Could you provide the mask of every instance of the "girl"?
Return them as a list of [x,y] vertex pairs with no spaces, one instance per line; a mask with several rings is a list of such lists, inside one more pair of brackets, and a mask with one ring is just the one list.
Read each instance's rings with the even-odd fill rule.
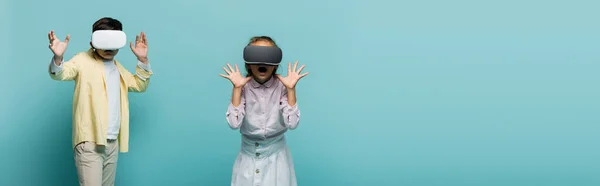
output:
[[[300,115],[296,102],[295,87],[298,81],[309,73],[300,74],[305,65],[297,69],[298,61],[292,66],[288,63],[288,77],[283,77],[275,73],[279,64],[246,64],[247,77],[242,76],[237,65],[233,68],[227,63],[228,68],[223,68],[228,75],[219,74],[224,78],[229,79],[233,85],[233,94],[225,116],[231,129],[239,129],[242,136],[241,148],[233,167],[231,186],[297,186],[296,179],[291,153],[286,143],[284,133],[289,129],[294,129],[298,126]],[[248,45],[258,46],[279,47],[269,36],[252,37]]]

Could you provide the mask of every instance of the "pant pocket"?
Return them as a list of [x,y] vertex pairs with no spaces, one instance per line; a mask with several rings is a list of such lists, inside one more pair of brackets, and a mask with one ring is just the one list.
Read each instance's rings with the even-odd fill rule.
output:
[[79,154],[97,154],[96,145],[92,142],[84,141],[86,142],[79,143],[75,148],[76,153]]

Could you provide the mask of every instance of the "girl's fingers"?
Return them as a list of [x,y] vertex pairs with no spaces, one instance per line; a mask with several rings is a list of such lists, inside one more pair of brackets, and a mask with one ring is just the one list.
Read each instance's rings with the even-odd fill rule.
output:
[[306,65],[302,65],[298,70],[297,72],[300,73],[301,73],[301,72],[305,66]]
[[230,70],[229,72],[224,66],[223,69],[229,76],[231,74]]
[[302,78],[310,73],[308,72],[305,73],[301,75],[300,74],[300,78]]
[[297,68],[298,62],[297,60],[294,64],[293,70],[295,73]]
[[234,73],[234,70],[230,64],[227,64],[227,65],[232,73],[233,71]]

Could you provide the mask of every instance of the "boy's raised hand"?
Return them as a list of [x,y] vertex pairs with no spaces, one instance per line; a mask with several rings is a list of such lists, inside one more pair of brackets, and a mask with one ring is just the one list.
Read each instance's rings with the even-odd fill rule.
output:
[[136,39],[135,46],[134,45],[131,41],[130,43],[130,47],[132,51],[139,61],[140,61],[145,64],[147,64],[148,60],[147,56],[148,52],[148,44],[146,36],[147,35],[143,32],[141,32],[140,35],[136,35]]
[[228,75],[219,74],[220,76],[230,80],[234,87],[235,88],[240,88],[244,86],[252,77],[243,77],[240,72],[238,67],[236,63],[235,68],[234,70],[231,65],[227,64],[228,68],[229,66],[229,71],[227,68],[223,67],[223,69],[227,74]]
[[292,70],[291,65],[291,63],[288,63],[288,75],[285,77],[280,76],[282,75],[277,74],[277,76],[284,85],[289,89],[294,89],[298,81],[305,76],[308,75],[308,72],[301,74],[300,73],[303,69],[305,66],[306,65],[302,65],[299,69],[296,69],[298,64],[298,61],[296,61]]
[[56,57],[62,59],[62,58],[67,47],[70,39],[70,35],[67,35],[64,41],[62,43],[55,34],[53,30],[52,31],[48,33],[49,43],[50,41],[49,47],[55,56]]

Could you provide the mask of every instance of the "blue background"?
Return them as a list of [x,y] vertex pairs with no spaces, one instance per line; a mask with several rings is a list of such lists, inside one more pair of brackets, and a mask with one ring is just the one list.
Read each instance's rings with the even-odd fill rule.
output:
[[[231,83],[218,76],[226,62],[242,65],[241,50],[251,36],[271,35],[283,49],[285,62],[300,61],[310,74],[298,84],[298,99],[303,118],[299,128],[287,133],[295,163],[299,184],[304,186],[365,185],[456,186],[600,186],[600,54],[599,0],[530,0],[478,1],[472,0],[380,1],[315,0],[293,1],[260,0],[184,1],[147,1],[3,0],[0,9],[1,32],[0,145],[0,186],[62,186],[77,185],[71,142],[71,111],[73,82],[52,81],[46,72],[52,55],[48,47],[47,33],[53,28],[61,39],[71,33],[71,40],[66,57],[88,49],[92,22],[106,15],[121,20],[131,42],[141,30],[148,34],[150,60],[155,73],[148,91],[142,94],[131,94],[131,140],[129,153],[119,155],[117,185],[135,186],[182,185],[228,185],[234,160],[240,146],[240,134],[226,126],[225,113],[230,97]],[[135,56],[125,47],[117,57],[130,71],[135,69]]]

